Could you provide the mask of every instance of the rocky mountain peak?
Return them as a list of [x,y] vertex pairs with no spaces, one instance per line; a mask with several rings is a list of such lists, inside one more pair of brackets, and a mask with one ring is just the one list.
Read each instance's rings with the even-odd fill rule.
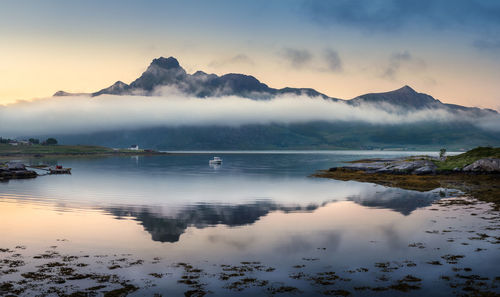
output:
[[394,91],[395,92],[400,93],[411,94],[415,94],[417,93],[414,89],[407,85],[406,85],[401,88]]
[[181,67],[177,59],[173,57],[167,57],[169,58],[161,57],[153,60],[150,66],[156,66],[165,69],[176,69],[181,68]]
[[[193,74],[188,74],[175,57],[160,57],[153,60],[145,72],[129,85],[120,81],[106,88],[90,95],[97,96],[105,94],[122,95],[140,94],[145,95],[153,95],[156,88],[163,86],[172,86],[185,94],[202,98],[206,97],[234,95],[258,100],[274,98],[274,96],[286,94],[305,95],[313,97],[321,97],[328,100],[343,101],[351,105],[358,106],[364,104],[370,104],[378,107],[393,110],[395,106],[402,112],[425,109],[444,109],[452,111],[469,112],[475,115],[485,115],[498,114],[494,111],[451,104],[445,104],[427,94],[418,92],[406,84],[398,89],[387,92],[365,94],[349,100],[343,100],[330,97],[310,88],[297,88],[287,87],[280,89],[272,88],[250,75],[231,73],[220,76],[216,74],[209,74],[199,70]],[[53,96],[69,96],[78,94],[59,91]]]

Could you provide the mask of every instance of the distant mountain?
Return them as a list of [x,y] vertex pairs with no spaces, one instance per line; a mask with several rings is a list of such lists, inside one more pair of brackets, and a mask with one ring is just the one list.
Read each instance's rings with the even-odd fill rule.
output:
[[351,105],[357,106],[365,104],[371,104],[383,109],[386,107],[398,107],[406,111],[412,111],[426,109],[444,109],[453,112],[460,111],[469,113],[473,116],[483,116],[497,114],[496,111],[489,109],[482,109],[474,107],[465,107],[460,105],[450,104],[445,104],[431,96],[423,93],[419,93],[407,85],[399,89],[392,91],[380,93],[371,93],[359,96],[347,101]]
[[[189,75],[174,57],[165,58],[161,57],[153,60],[144,73],[130,84],[119,81],[108,87],[96,92],[86,95],[97,96],[105,94],[120,95],[142,95],[149,96],[154,95],[158,87],[167,86],[174,87],[183,93],[202,98],[234,95],[259,100],[270,99],[278,95],[286,94],[305,95],[313,97],[321,97],[328,100],[343,101],[351,105],[357,106],[367,104],[371,104],[383,109],[390,107],[399,108],[403,111],[411,111],[425,109],[444,109],[454,111],[470,112],[471,114],[480,116],[497,112],[493,110],[474,108],[450,104],[445,104],[429,95],[417,92],[408,86],[389,92],[379,93],[370,93],[346,100],[330,97],[311,88],[295,88],[287,87],[280,89],[272,88],[252,76],[241,74],[232,73],[219,76],[215,74],[207,74],[201,70]],[[58,91],[53,96],[83,95]]]
[[426,94],[421,93],[417,93],[415,90],[408,86],[405,86],[401,88],[393,91],[381,93],[371,93],[359,96],[353,99],[349,100],[349,103],[353,105],[360,105],[365,103],[376,104],[378,105],[383,104],[389,104],[395,106],[399,106],[411,109],[428,109],[442,107],[442,103],[431,96]]
[[[281,124],[243,125],[238,127],[209,125],[201,126],[155,127],[139,129],[120,129],[91,133],[54,135],[61,144],[82,144],[101,145],[111,147],[128,147],[132,144],[137,144],[142,148],[150,148],[162,150],[223,150],[310,149],[386,149],[397,148],[433,150],[438,150],[444,147],[450,150],[467,149],[479,146],[500,146],[500,132],[496,131],[481,129],[469,122],[443,122],[424,121],[416,123],[395,125],[373,124],[358,122],[315,122],[288,124]],[[46,138],[50,135],[41,135],[40,138]]]
[[[180,65],[177,59],[171,57],[167,58],[162,57],[154,59],[144,73],[129,85],[122,82],[118,81],[111,86],[90,94],[92,96],[97,96],[105,94],[122,95],[145,95],[147,96],[154,95],[155,88],[163,86],[171,86],[176,88],[181,92],[201,98],[206,97],[213,97],[233,95],[255,99],[269,99],[279,94],[293,93],[294,94],[305,94],[311,96],[320,96],[324,98],[330,98],[312,89],[290,88],[277,89],[271,88],[254,77],[248,75],[231,73],[220,76],[213,74],[208,74],[202,71],[198,71],[193,74],[188,74]],[[54,96],[69,96],[74,94],[62,91],[58,91]]]
[[[108,87],[92,94],[87,94],[95,97],[103,94],[124,95],[141,95],[150,96],[157,95],[160,87],[173,87],[186,94],[200,98],[233,95],[259,100],[267,100],[281,94],[293,94],[320,97],[326,100],[339,101],[354,106],[368,105],[394,113],[402,114],[433,109],[437,109],[460,115],[449,121],[430,121],[424,120],[414,123],[393,125],[387,124],[371,124],[360,122],[330,122],[312,121],[307,123],[244,125],[237,127],[208,125],[204,126],[157,127],[139,129],[118,129],[87,134],[57,135],[63,144],[92,144],[116,147],[127,147],[131,144],[138,144],[142,147],[160,149],[175,150],[192,149],[196,150],[219,149],[349,149],[392,148],[437,149],[443,147],[459,149],[491,145],[496,146],[500,145],[500,132],[481,128],[473,123],[472,119],[492,116],[497,117],[498,113],[492,110],[443,103],[429,95],[417,92],[408,86],[389,92],[364,94],[349,100],[344,100],[331,97],[309,88],[272,88],[252,76],[231,73],[220,76],[199,71],[189,75],[174,57],[165,58],[161,57],[154,60],[140,77],[129,84],[119,81]],[[82,95],[59,91],[53,96]]]

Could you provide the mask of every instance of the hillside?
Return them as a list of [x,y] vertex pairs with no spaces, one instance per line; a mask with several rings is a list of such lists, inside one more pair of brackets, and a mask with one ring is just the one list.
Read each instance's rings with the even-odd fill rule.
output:
[[437,165],[439,170],[452,170],[455,168],[462,168],[468,165],[473,163],[478,160],[486,158],[495,158],[500,159],[500,147],[495,148],[493,147],[478,147],[462,154],[453,156],[449,156],[443,161],[435,161],[436,165]]
[[443,147],[452,150],[468,149],[479,145],[486,146],[500,146],[500,133],[480,129],[468,123],[425,123],[401,125],[373,125],[361,123],[344,123],[310,122],[312,123],[294,124],[247,125],[236,127],[211,126],[187,127],[161,127],[133,130],[119,130],[86,134],[70,135],[57,135],[58,139],[67,144],[89,144],[102,145],[110,147],[127,147],[133,144],[138,144],[143,147],[165,150],[195,150],[268,149],[381,149],[402,148],[423,150],[427,149],[438,150]]

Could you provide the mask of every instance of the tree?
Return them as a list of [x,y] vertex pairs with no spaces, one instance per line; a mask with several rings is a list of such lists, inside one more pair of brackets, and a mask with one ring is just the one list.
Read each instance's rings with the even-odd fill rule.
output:
[[58,143],[58,141],[54,138],[49,138],[44,142],[46,146],[47,145],[57,145]]
[[31,144],[39,144],[40,143],[39,139],[30,138],[29,141]]
[[446,154],[446,150],[447,149],[444,148],[440,149],[440,151],[439,156],[441,160],[443,160],[447,157],[445,156]]

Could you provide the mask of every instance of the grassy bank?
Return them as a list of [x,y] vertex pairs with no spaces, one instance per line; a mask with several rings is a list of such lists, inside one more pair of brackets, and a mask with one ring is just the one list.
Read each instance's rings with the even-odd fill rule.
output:
[[441,161],[435,160],[434,162],[438,168],[438,170],[452,170],[455,168],[462,168],[480,159],[487,158],[500,158],[500,148],[484,147],[479,147],[461,154],[453,156],[448,156],[445,161]]
[[125,154],[160,154],[159,152],[145,151],[143,150],[135,151],[124,149],[120,149],[116,150],[111,148],[99,146],[77,145],[24,145],[14,146],[7,144],[0,144],[0,156],[6,157],[13,156],[34,156],[39,155],[43,156],[48,155],[102,155]]

